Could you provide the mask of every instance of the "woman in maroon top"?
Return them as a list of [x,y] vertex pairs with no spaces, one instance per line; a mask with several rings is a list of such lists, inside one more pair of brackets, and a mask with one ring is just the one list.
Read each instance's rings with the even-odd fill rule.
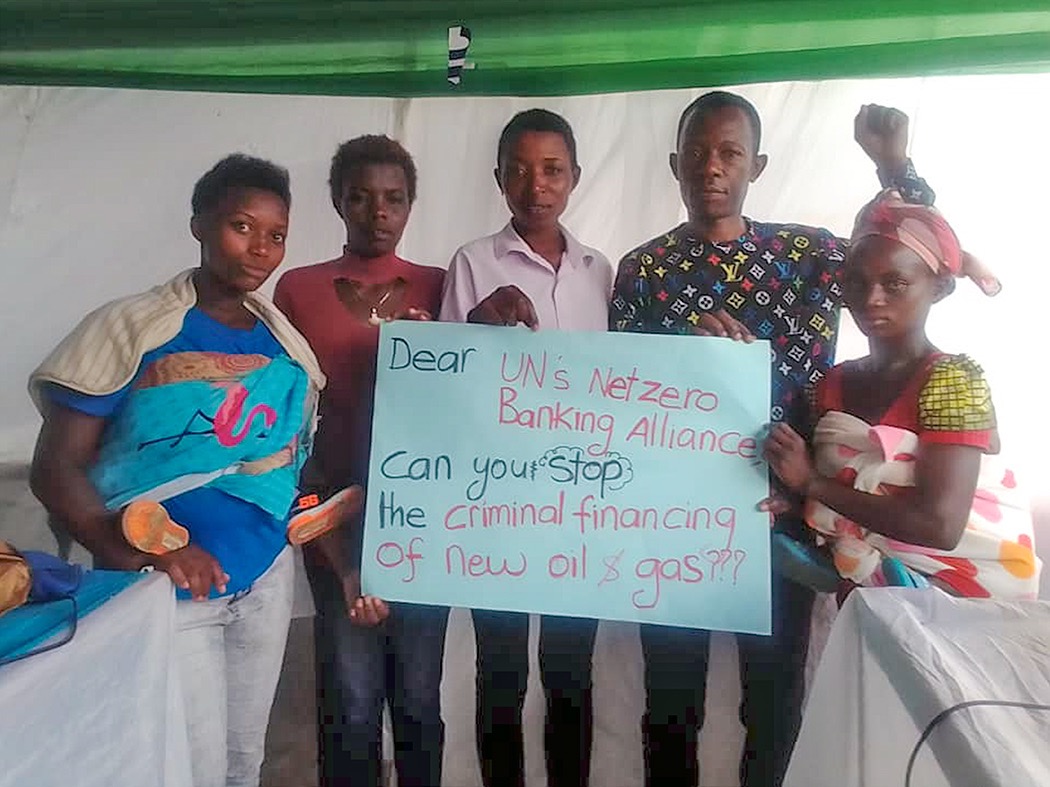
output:
[[[445,271],[408,262],[395,254],[416,196],[416,170],[412,158],[399,143],[386,137],[370,135],[353,139],[340,146],[332,160],[329,182],[332,204],[346,227],[346,243],[341,257],[286,272],[277,285],[274,300],[310,343],[329,381],[320,404],[321,419],[307,479],[324,498],[326,492],[367,481],[379,323],[394,318],[429,319],[439,308]],[[360,595],[361,522],[355,517],[350,526],[317,541],[319,548],[303,550],[317,611],[315,630],[319,696],[319,746],[321,787],[379,787],[381,776],[381,719],[384,702],[390,702],[398,783],[404,787],[435,787],[440,784],[443,736],[439,693],[447,608],[385,602]]]

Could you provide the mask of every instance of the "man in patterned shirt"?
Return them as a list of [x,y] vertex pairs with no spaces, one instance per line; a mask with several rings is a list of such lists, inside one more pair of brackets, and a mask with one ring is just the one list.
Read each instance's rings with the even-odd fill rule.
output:
[[[630,252],[620,263],[609,314],[610,330],[676,334],[693,333],[750,340],[756,337],[770,340],[773,354],[771,419],[801,427],[805,417],[804,387],[819,380],[833,363],[842,295],[839,274],[847,242],[823,228],[752,221],[741,214],[748,186],[760,176],[768,160],[759,150],[761,127],[756,108],[739,95],[718,91],[705,94],[686,107],[679,121],[676,151],[669,158],[690,220]],[[747,731],[740,771],[742,787],[780,785],[800,725],[812,591],[773,573],[773,635],[769,636],[737,635],[743,696],[741,718]],[[703,720],[709,632],[644,624],[641,628],[647,698],[644,728],[646,787],[694,787],[698,784],[697,739]],[[932,205],[934,195],[906,158],[907,118],[897,110],[865,105],[856,119],[855,139],[875,162],[883,185],[896,185],[909,200]],[[774,528],[798,535],[803,530],[797,516],[779,513]]]

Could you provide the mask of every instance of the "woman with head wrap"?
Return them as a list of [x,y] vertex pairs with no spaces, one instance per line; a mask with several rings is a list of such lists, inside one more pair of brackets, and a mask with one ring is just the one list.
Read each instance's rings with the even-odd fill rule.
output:
[[998,281],[963,251],[952,229],[934,208],[904,203],[897,191],[884,190],[858,214],[842,282],[846,303],[869,343],[869,356],[835,366],[814,391],[815,430],[811,440],[812,456],[803,438],[783,423],[773,426],[763,451],[777,477],[793,492],[805,498],[805,521],[829,547],[837,573],[850,585],[935,585],[958,596],[1014,598],[1036,597],[1040,564],[1033,551],[1031,516],[1011,472],[989,456],[998,452],[995,413],[982,369],[966,356],[942,353],[926,338],[925,323],[931,306],[953,292],[955,276],[969,276],[989,296],[999,291]]

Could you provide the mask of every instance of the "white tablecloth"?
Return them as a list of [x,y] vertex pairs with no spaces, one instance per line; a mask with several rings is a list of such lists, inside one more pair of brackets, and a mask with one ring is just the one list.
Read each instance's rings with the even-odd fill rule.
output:
[[[1050,705],[1050,602],[1001,602],[955,599],[938,591],[880,589],[853,592],[838,616],[814,680],[804,722],[783,787],[904,787],[907,762],[924,729],[939,713],[966,701],[986,700]],[[911,787],[1047,787],[1050,783],[1050,711],[996,706],[981,706],[956,710],[937,725],[918,753],[911,778]]]
[[0,787],[189,787],[191,781],[181,695],[171,654],[174,608],[172,586],[166,575],[156,574],[137,582],[82,619],[73,641],[59,648],[0,668]]

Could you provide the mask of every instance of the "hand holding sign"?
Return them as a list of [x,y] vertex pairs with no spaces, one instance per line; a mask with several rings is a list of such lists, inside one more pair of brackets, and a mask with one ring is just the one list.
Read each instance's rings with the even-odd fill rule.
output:
[[493,291],[473,309],[468,314],[467,321],[471,323],[504,326],[513,326],[521,323],[536,331],[538,327],[538,318],[531,300],[517,286],[507,285]]
[[698,325],[692,330],[696,335],[703,336],[725,337],[740,341],[753,342],[756,338],[745,325],[733,318],[726,310],[722,309],[716,312],[705,312],[700,316]]

